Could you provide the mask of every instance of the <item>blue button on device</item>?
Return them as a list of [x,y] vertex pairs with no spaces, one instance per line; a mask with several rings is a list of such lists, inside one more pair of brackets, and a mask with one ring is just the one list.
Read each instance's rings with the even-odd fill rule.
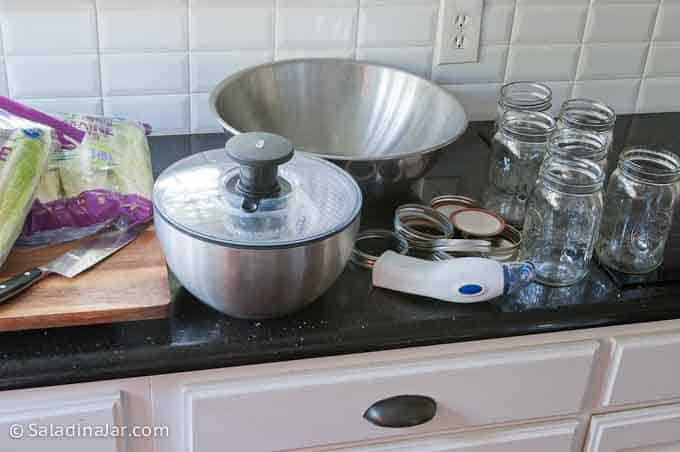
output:
[[462,286],[458,288],[458,290],[460,294],[465,295],[475,295],[479,294],[483,291],[483,287],[481,285],[475,284],[467,284]]

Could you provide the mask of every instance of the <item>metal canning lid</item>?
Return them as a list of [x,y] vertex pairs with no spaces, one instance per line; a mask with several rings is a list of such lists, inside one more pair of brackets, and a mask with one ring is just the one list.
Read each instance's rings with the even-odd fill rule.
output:
[[479,237],[489,237],[497,235],[502,232],[505,227],[505,221],[497,214],[487,210],[476,208],[469,208],[456,211],[450,217],[451,222],[457,230],[470,236]]
[[472,207],[478,207],[478,202],[471,198],[459,195],[441,195],[431,199],[430,204],[431,207],[444,215],[445,217],[450,218],[450,215],[455,212],[462,209]]
[[[154,187],[153,199],[156,212],[174,227],[196,238],[221,245],[246,248],[285,248],[323,239],[347,228],[359,216],[362,202],[361,190],[350,175],[335,165],[319,158],[297,154],[272,173],[270,168],[261,169],[260,162],[241,151],[235,155],[239,158],[244,157],[251,166],[247,172],[221,148],[190,156],[172,165],[159,176]],[[268,181],[277,180],[275,192],[253,197],[248,190],[240,190],[239,184],[247,185],[249,176],[260,177],[264,172]],[[281,146],[281,142],[264,137],[264,142],[258,139],[249,144],[265,153],[270,143],[274,146]],[[279,148],[268,150],[280,161],[290,158]],[[267,184],[252,184],[253,187],[266,188]],[[236,152],[232,148],[230,155]]]

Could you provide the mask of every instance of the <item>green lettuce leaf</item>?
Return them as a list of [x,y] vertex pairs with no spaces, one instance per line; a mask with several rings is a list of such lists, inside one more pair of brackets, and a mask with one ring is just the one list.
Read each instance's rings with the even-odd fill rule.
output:
[[4,263],[14,243],[20,234],[26,217],[31,207],[38,185],[47,166],[49,152],[51,148],[51,134],[38,129],[18,130],[13,132],[4,149],[8,150],[6,158],[0,167],[0,267]]

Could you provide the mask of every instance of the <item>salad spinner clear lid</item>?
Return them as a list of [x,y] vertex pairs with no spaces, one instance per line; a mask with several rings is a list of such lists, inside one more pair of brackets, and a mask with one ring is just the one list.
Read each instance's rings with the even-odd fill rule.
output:
[[293,145],[282,137],[265,133],[256,132],[237,135],[229,140],[225,148],[203,152],[184,159],[167,168],[156,181],[153,197],[156,212],[175,227],[197,238],[230,246],[254,248],[287,247],[321,239],[338,232],[350,225],[359,214],[362,202],[361,191],[352,177],[337,166],[321,159],[300,154],[293,155]]

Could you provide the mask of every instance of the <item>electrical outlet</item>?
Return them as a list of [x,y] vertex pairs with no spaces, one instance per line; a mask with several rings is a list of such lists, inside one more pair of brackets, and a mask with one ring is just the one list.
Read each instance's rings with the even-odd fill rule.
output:
[[481,31],[483,6],[483,0],[441,0],[438,28],[437,41],[435,49],[435,60],[437,64],[462,63],[478,61],[479,44]]

